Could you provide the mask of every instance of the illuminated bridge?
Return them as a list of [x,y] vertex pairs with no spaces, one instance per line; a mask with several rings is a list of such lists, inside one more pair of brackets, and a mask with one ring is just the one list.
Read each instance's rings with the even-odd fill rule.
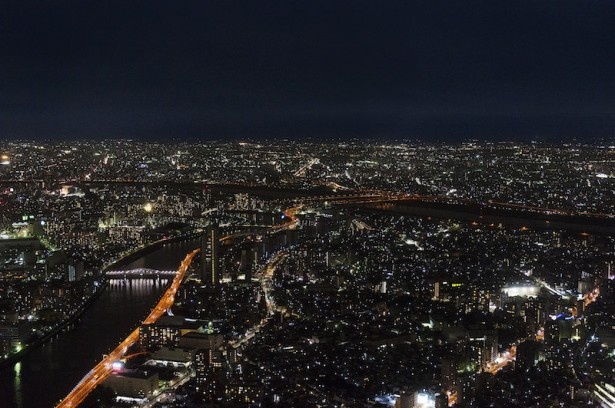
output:
[[142,268],[126,270],[115,270],[106,272],[106,276],[110,278],[132,278],[166,276],[173,276],[178,272],[171,270],[161,270]]
[[[130,335],[83,377],[83,378],[57,406],[58,408],[77,407],[91,392],[109,376],[113,369],[113,363],[119,360],[123,357],[130,346],[139,340],[139,328],[137,327]],[[176,292],[184,278],[187,270],[193,259],[200,249],[196,249],[189,253],[182,262],[171,283],[149,315],[143,322],[143,324],[149,324],[153,323],[169,309],[173,305]]]

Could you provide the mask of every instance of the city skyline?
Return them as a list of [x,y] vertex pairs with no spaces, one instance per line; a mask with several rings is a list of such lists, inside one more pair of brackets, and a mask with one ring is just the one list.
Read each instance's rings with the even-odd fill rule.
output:
[[191,408],[226,407],[437,408],[615,407],[615,48],[615,0],[323,0],[301,1],[277,0],[3,0],[0,5],[0,406],[10,408]]
[[209,406],[319,406],[453,408],[496,405],[526,408],[545,404],[609,408],[614,392],[615,342],[615,213],[615,145],[468,142],[451,144],[353,141],[319,143],[314,141],[153,143],[112,141],[0,142],[0,401],[13,408],[131,406],[190,408]]

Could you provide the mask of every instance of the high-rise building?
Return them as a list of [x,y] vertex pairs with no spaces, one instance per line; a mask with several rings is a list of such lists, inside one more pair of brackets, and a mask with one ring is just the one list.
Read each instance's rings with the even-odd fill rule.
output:
[[223,356],[222,351],[218,350],[199,349],[195,353],[195,367],[196,389],[197,393],[207,401],[212,401],[216,399],[221,385],[220,377],[218,374],[223,362]]
[[532,340],[525,340],[518,345],[516,349],[516,369],[521,372],[525,372],[530,368],[536,365],[539,359],[540,343]]
[[234,379],[225,385],[224,396],[224,400],[227,404],[231,404],[233,406],[246,406],[250,404],[255,404],[249,406],[260,406],[259,402],[262,398],[263,392],[263,385],[256,381],[251,382],[241,381],[241,379]]
[[219,228],[215,225],[210,225],[206,230],[204,234],[201,238],[201,280],[203,284],[214,286],[220,284],[220,266],[219,251],[220,239]]
[[163,346],[172,347],[178,347],[181,336],[187,333],[195,331],[199,328],[199,322],[186,320],[181,316],[163,316],[153,323],[141,325],[139,332],[139,340],[141,345],[147,350],[155,350]]
[[498,339],[496,331],[488,329],[480,325],[469,327],[468,336],[469,341],[468,344],[473,362],[479,367],[483,367],[488,363],[494,362],[498,355]]
[[412,408],[414,405],[414,395],[409,393],[403,392],[402,393],[396,401],[395,406],[397,408]]
[[457,383],[457,362],[452,358],[443,358],[441,361],[441,383],[444,390],[452,390]]

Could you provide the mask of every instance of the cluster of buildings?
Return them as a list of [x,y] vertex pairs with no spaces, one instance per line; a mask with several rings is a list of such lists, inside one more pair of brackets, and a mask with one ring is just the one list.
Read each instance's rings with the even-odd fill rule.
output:
[[105,381],[104,386],[110,388],[116,396],[115,401],[131,403],[142,403],[157,396],[161,400],[198,406],[205,404],[236,406],[261,405],[264,388],[242,356],[244,343],[251,340],[267,316],[267,307],[264,294],[258,281],[252,279],[250,273],[239,276],[228,273],[223,267],[224,257],[241,258],[241,254],[228,253],[224,243],[221,228],[209,225],[201,236],[201,257],[191,268],[188,277],[178,292],[171,313],[160,318],[154,323],[141,325],[139,329],[139,341],[121,362],[117,362],[112,375]]
[[68,256],[62,251],[49,251],[37,238],[0,239],[0,316],[0,362],[23,350],[27,345],[38,341],[61,328],[63,324],[75,316],[84,306],[101,289],[100,278],[85,269],[82,261]]
[[[108,141],[104,142],[78,141],[52,143],[8,142],[1,145],[0,180],[37,181],[48,188],[55,182],[111,182],[198,183],[220,183],[297,188],[301,189],[325,186],[340,191],[363,189],[382,189],[421,195],[446,196],[453,200],[471,200],[479,202],[501,202],[580,213],[585,212],[610,214],[610,204],[613,200],[614,167],[613,154],[615,147],[607,145],[558,145],[473,142],[455,145],[438,145],[415,142],[386,143],[360,140],[342,142],[317,142],[271,141],[264,143],[228,143],[224,142],[160,144],[131,141]],[[178,213],[191,213],[190,207],[184,208],[180,199],[176,208]]]
[[[562,403],[566,406],[584,406],[596,400],[593,381],[612,382],[613,358],[607,356],[612,353],[613,319],[606,310],[612,311],[613,285],[610,262],[615,247],[612,237],[532,230],[398,216],[363,214],[359,222],[365,228],[356,230],[356,215],[330,210],[327,226],[313,235],[298,231],[303,240],[288,250],[288,257],[277,267],[272,286],[278,313],[246,350],[249,360],[260,365],[277,380],[268,381],[265,396],[283,403],[304,399],[323,406],[367,406],[367,402],[408,406],[482,406],[506,400],[520,406],[532,406],[538,403]],[[418,405],[416,395],[428,396]],[[593,366],[591,374],[582,364]]]
[[[167,367],[171,360],[160,358],[180,348],[181,363],[193,374],[182,386],[164,391],[168,406],[252,406],[282,406],[300,403],[310,406],[377,406],[422,407],[559,404],[582,407],[610,399],[614,358],[613,282],[609,260],[615,247],[612,237],[482,226],[466,223],[381,214],[351,214],[337,207],[304,209],[297,214],[297,229],[283,232],[262,256],[254,257],[264,238],[258,234],[248,235],[235,245],[220,241],[222,230],[206,228],[202,241],[203,259],[193,267],[193,276],[181,287],[174,310],[191,317],[166,318],[141,330],[141,345],[157,351],[150,358]],[[240,266],[249,258],[258,266],[272,254],[284,254],[274,271],[266,294],[258,267],[251,274],[233,275],[231,265]],[[200,338],[220,346],[214,351],[211,346],[184,347],[192,340]],[[252,319],[246,305],[253,305]],[[273,307],[262,301],[266,295]]]
[[615,191],[614,147],[604,146],[478,143],[431,145],[417,143],[311,142],[164,144],[112,141],[106,142],[4,143],[0,147],[0,356],[14,352],[73,315],[98,289],[101,268],[131,250],[160,239],[201,234],[201,254],[178,291],[170,315],[139,328],[139,342],[105,383],[120,405],[147,402],[159,406],[396,406],[400,407],[489,406],[608,406],[615,401],[615,287],[615,235],[562,230],[552,227],[530,228],[464,217],[407,214],[392,205],[368,206],[369,198],[437,197],[438,202],[506,206],[524,211],[597,217],[610,223]]

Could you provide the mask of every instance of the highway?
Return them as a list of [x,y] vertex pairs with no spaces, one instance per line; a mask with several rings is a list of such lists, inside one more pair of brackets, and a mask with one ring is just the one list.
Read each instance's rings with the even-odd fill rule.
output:
[[599,298],[600,294],[600,287],[598,286],[584,296],[584,306],[586,307],[590,304],[594,302]]
[[[495,375],[498,371],[514,361],[516,357],[516,345],[512,345],[508,350],[503,353],[498,357],[494,363],[489,363],[484,369],[485,372]],[[524,341],[524,339],[520,341]]]
[[483,367],[484,371],[494,375],[500,370],[509,364],[515,361],[516,357],[516,351],[517,345],[527,340],[535,340],[539,342],[544,341],[544,328],[541,327],[534,336],[528,336],[527,338],[523,338],[518,341],[517,344],[513,344],[509,349],[502,353],[500,355],[493,363],[487,363],[485,367]]
[[288,222],[275,226],[271,227],[270,233],[275,233],[283,230],[290,229],[295,229],[298,224],[298,219],[296,216],[297,212],[301,209],[302,205],[297,205],[299,206],[292,207],[285,210],[284,213],[285,217],[289,218]]
[[[267,308],[269,313],[275,312],[276,306],[269,293],[271,288],[273,275],[279,263],[287,257],[289,253],[285,250],[279,252],[273,256],[271,258],[256,275],[259,280],[264,293]],[[267,319],[263,319],[257,324],[252,327],[248,332],[253,334],[259,331],[268,323]],[[230,343],[233,348],[237,348],[251,340],[253,336],[246,336],[236,341]]]
[[320,163],[320,160],[317,158],[313,158],[315,159],[312,159],[293,174],[296,177],[305,177],[306,175],[308,170],[314,165]]
[[[113,362],[120,360],[131,345],[139,340],[139,328],[137,328],[119,344],[119,345],[91,370],[82,379],[73,389],[57,406],[59,408],[72,407],[76,407],[101,383],[105,380],[112,371],[112,366]],[[175,295],[180,285],[184,278],[186,272],[194,257],[201,249],[196,249],[188,254],[182,262],[170,286],[165,292],[158,303],[143,322],[143,324],[149,324],[154,322],[164,314],[166,310],[173,305]]]
[[[107,378],[112,371],[112,366],[113,362],[120,360],[131,345],[138,341],[139,337],[139,328],[137,328],[128,336],[106,357],[91,370],[86,375],[73,389],[57,406],[59,408],[72,407],[76,407],[100,384]],[[188,254],[181,264],[170,286],[163,295],[158,303],[143,322],[143,324],[149,324],[154,322],[160,317],[173,305],[175,295],[180,285],[184,278],[186,272],[194,257],[201,249],[196,249]],[[287,209],[283,214],[290,219],[285,223],[277,226],[271,229],[270,232],[278,232],[282,230],[296,228],[297,220],[296,214],[300,208],[299,206]],[[278,254],[273,259],[265,270],[263,276],[265,279],[270,278],[276,265],[283,259],[284,255]],[[231,234],[220,238],[221,241],[235,236],[239,234]],[[268,303],[270,308],[272,307],[269,298]]]
[[[101,383],[111,374],[113,362],[120,360],[131,345],[138,341],[139,335],[138,327],[106,357],[91,370],[86,375],[68,395],[56,407],[76,407]],[[146,324],[153,323],[160,317],[173,305],[175,295],[184,277],[186,270],[199,250],[197,249],[188,254],[181,264],[171,284],[151,313],[142,323]],[[319,197],[319,201],[323,199],[329,199],[336,203],[356,203],[367,202],[398,201],[412,199],[426,199],[426,197],[410,197],[405,194],[363,194],[359,196],[333,197]],[[286,257],[287,253],[282,252],[275,255],[262,270],[259,276],[264,289],[268,308],[270,312],[276,308],[269,297],[268,291],[272,275],[278,263]],[[493,363],[483,369],[493,375],[516,359],[516,346],[514,345],[504,353]],[[296,228],[298,223],[297,214],[303,206],[299,205],[294,207],[286,209],[284,213],[288,220],[284,223],[270,228],[268,233],[275,233],[283,230]],[[596,289],[585,297],[586,305],[594,301],[599,295],[599,290]],[[230,234],[222,237],[220,241],[241,235],[252,235],[254,231]],[[538,283],[555,293],[558,293],[540,280]],[[369,229],[368,225],[357,221],[357,226]],[[491,203],[497,205],[505,205],[502,203]],[[438,198],[430,198],[435,202]],[[521,338],[520,342],[526,340]]]
[[265,295],[266,302],[268,310],[270,313],[275,311],[276,306],[271,297],[269,293],[272,283],[273,275],[279,263],[287,257],[288,257],[289,253],[288,251],[282,251],[273,256],[266,266],[263,269],[259,277],[263,291]]

